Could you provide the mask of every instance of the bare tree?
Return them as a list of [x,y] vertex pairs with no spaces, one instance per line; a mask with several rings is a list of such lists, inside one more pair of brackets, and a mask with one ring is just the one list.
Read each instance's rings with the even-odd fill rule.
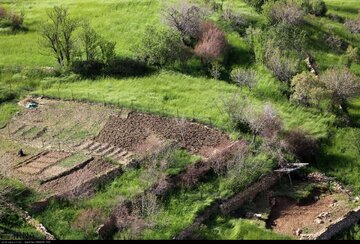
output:
[[271,5],[267,8],[270,8],[266,11],[269,21],[273,24],[279,24],[281,23],[290,26],[297,26],[302,24],[303,22],[304,16],[305,14],[301,7],[294,1],[279,1],[274,3],[270,2],[265,5]]
[[251,90],[257,83],[257,75],[255,71],[251,69],[247,69],[237,68],[231,71],[231,79],[235,82],[241,87],[246,86]]
[[360,34],[360,10],[359,13],[356,18],[357,19],[350,20],[348,20],[343,24],[347,27],[351,33],[356,34]]
[[171,4],[165,7],[163,11],[163,18],[165,23],[170,27],[176,30],[180,33],[183,43],[187,46],[193,46],[194,42],[195,44],[199,38],[201,33],[200,29],[200,25],[205,16],[205,12],[200,6],[192,4],[185,0],[186,1],[180,1],[180,3],[175,4]]
[[274,74],[279,80],[289,84],[292,78],[298,71],[299,64],[298,60],[295,60],[291,57],[287,55],[282,51],[278,48],[269,49],[266,52],[265,57],[265,61],[266,65]]
[[282,122],[278,114],[274,108],[269,104],[265,104],[265,105],[260,112],[254,107],[246,96],[234,95],[232,98],[223,99],[224,107],[225,112],[228,114],[233,124],[239,126],[246,127],[250,130],[253,135],[253,139],[252,142],[255,142],[256,138],[259,134],[261,136],[266,140],[271,140],[276,137],[283,127]]
[[325,71],[320,77],[321,81],[325,84],[326,88],[330,90],[332,94],[333,102],[343,107],[341,108],[346,110],[345,106],[347,99],[355,96],[359,94],[360,86],[359,80],[357,76],[351,72],[348,68],[334,68]]
[[246,159],[249,155],[250,151],[248,146],[245,142],[243,143],[239,143],[237,147],[235,148],[229,148],[211,157],[211,166],[215,173],[219,175],[223,175],[226,174],[229,170],[233,169],[238,162]]
[[236,127],[248,127],[246,119],[245,114],[247,114],[251,103],[248,97],[244,95],[239,93],[235,93],[230,97],[220,97],[220,98],[222,102],[224,112],[228,115],[229,118],[232,125]]
[[249,111],[246,115],[246,119],[253,134],[253,138],[252,142],[254,143],[256,139],[257,135],[261,135],[264,138],[268,140],[272,140],[273,138],[277,137],[278,133],[282,130],[282,122],[279,117],[276,111],[270,104],[266,104],[263,108],[263,111],[259,114],[257,113],[252,109],[247,110]]
[[72,56],[74,48],[74,41],[73,36],[75,31],[79,25],[77,21],[69,16],[68,9],[61,7],[55,6],[52,10],[47,13],[48,17],[50,21],[43,25],[41,33],[43,41],[42,44],[45,47],[50,49],[56,58],[58,63],[62,67],[67,67],[71,64]]
[[195,51],[196,55],[200,57],[203,63],[210,63],[216,59],[222,57],[225,53],[228,43],[226,39],[225,34],[222,30],[213,23],[209,22],[201,22],[201,35],[199,41],[195,47]]

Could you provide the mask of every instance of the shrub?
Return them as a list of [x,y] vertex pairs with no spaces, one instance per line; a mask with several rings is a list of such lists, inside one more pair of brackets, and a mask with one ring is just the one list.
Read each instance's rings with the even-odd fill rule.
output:
[[290,56],[285,54],[284,52],[281,52],[279,48],[275,48],[275,49],[267,51],[265,64],[279,80],[287,83],[291,83],[290,82],[292,78],[298,71],[299,66],[299,62]]
[[302,24],[303,22],[304,16],[304,12],[300,6],[294,1],[286,1],[288,2],[280,1],[274,2],[268,1],[264,6],[264,14],[267,18],[269,23],[274,25],[275,24],[279,24],[281,23],[290,26],[298,26]]
[[184,173],[180,175],[180,185],[185,188],[191,188],[195,186],[209,171],[209,166],[203,163],[199,163],[199,164],[189,166]]
[[2,88],[1,86],[0,91],[0,104],[6,102],[13,100],[17,97],[18,94],[14,91],[8,90],[10,89]]
[[237,32],[241,35],[245,34],[246,30],[246,29],[249,25],[249,23],[246,18],[239,14],[235,14],[234,12],[229,9],[226,9],[223,13],[221,18],[230,23],[230,26]]
[[272,140],[282,129],[282,122],[276,111],[270,104],[266,104],[263,108],[262,113],[257,113],[250,107],[245,114],[245,119],[249,125],[253,135],[253,142],[255,142],[256,136],[260,135],[267,140]]
[[333,21],[339,22],[340,23],[344,23],[345,20],[344,17],[341,16],[336,14],[330,13],[329,15],[328,13],[328,18]]
[[219,11],[223,10],[223,4],[224,0],[222,0],[222,2],[221,3],[217,3],[216,0],[204,0],[205,5],[209,7],[211,10],[211,11],[215,12],[219,12]]
[[230,120],[231,125],[238,129],[239,129],[243,132],[247,132],[250,130],[249,125],[246,119],[246,114],[250,112],[249,111],[251,107],[251,103],[248,97],[241,94],[236,94],[236,92],[233,96],[225,98],[221,98],[223,106],[224,111],[228,116]]
[[263,63],[266,49],[265,44],[264,46],[265,38],[264,31],[259,28],[255,29],[253,27],[249,27],[246,31],[246,40],[247,44],[252,51],[256,62],[261,63]]
[[183,60],[186,58],[187,54],[186,50],[183,44],[181,43],[179,34],[173,31],[166,29],[157,29],[152,26],[147,26],[144,34],[139,44],[133,48],[137,55],[140,60],[145,62],[150,65],[162,66],[173,63],[177,60]]
[[265,5],[263,4],[267,2],[267,0],[245,0],[245,4],[246,3],[251,6],[255,8],[257,12],[261,12],[262,8],[263,5]]
[[19,30],[23,28],[23,25],[24,19],[23,15],[19,15],[19,14],[12,13],[10,17],[11,25],[12,30]]
[[275,26],[268,28],[264,35],[265,35],[265,42],[266,48],[271,49],[273,48],[273,46],[280,48],[280,50],[294,50],[301,55],[305,48],[307,39],[306,35],[306,31],[299,27],[295,27],[289,26],[285,24],[280,24]]
[[324,1],[322,0],[303,0],[303,4],[302,5],[306,12],[312,14],[313,14],[316,16],[325,16],[327,11],[327,7]]
[[352,62],[358,63],[360,60],[360,56],[358,47],[353,47],[350,45],[349,45],[346,51],[346,59],[347,65],[349,68]]
[[85,22],[82,27],[82,30],[80,35],[80,39],[82,42],[83,47],[85,55],[85,60],[89,62],[97,60],[99,55],[99,41],[100,37],[94,29],[90,27],[89,23]]
[[11,12],[8,12],[5,8],[1,7],[0,8],[0,27],[10,27],[13,31],[22,29],[24,28],[23,24],[24,20],[24,14],[19,14]]
[[212,78],[216,79],[220,79],[222,75],[222,73],[225,69],[221,64],[219,61],[213,61],[210,65],[209,72]]
[[6,18],[8,14],[5,8],[0,6],[0,20],[3,19],[5,19]]
[[202,59],[202,63],[210,63],[216,59],[220,58],[225,54],[228,44],[226,39],[225,34],[222,30],[213,23],[209,22],[203,22],[201,25],[201,36],[199,41],[194,50],[196,55]]
[[230,75],[232,80],[237,83],[240,87],[246,86],[251,90],[257,83],[257,76],[255,71],[251,69],[247,69],[237,68],[235,69],[233,69]]
[[360,11],[356,19],[352,20],[347,20],[344,25],[348,28],[351,33],[355,34],[359,34],[360,32]]
[[99,42],[99,46],[101,53],[101,60],[106,64],[108,64],[116,58],[115,48],[116,44],[116,42],[108,41],[103,38],[100,38]]
[[317,76],[309,72],[303,72],[293,77],[291,84],[293,90],[293,94],[291,96],[291,100],[304,105],[319,105],[321,99],[325,97],[328,93],[328,92],[325,86],[320,80]]
[[325,42],[330,48],[335,49],[346,50],[349,44],[342,39],[336,36],[332,35],[326,35],[325,38]]

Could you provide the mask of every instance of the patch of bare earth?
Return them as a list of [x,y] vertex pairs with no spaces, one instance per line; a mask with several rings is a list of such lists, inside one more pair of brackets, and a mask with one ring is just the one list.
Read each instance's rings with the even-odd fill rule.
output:
[[269,220],[272,229],[276,232],[293,236],[297,236],[296,232],[307,233],[314,233],[324,228],[333,221],[347,213],[351,209],[343,202],[338,200],[338,196],[334,195],[323,195],[316,201],[311,203],[300,205],[295,201],[285,197],[279,197],[276,199],[276,203],[272,210]]
[[126,119],[122,116],[111,116],[105,127],[100,133],[96,140],[102,143],[108,143],[125,149],[131,151],[138,151],[147,146],[143,144],[148,141],[151,145],[151,137],[161,141],[162,140],[167,140],[176,141],[179,145],[181,147],[193,153],[199,154],[205,157],[209,157],[213,153],[215,149],[219,149],[227,146],[231,144],[231,141],[228,136],[220,131],[201,124],[195,123],[189,121],[135,112],[130,112]]
[[26,143],[30,143],[34,147],[41,148],[45,147],[66,150],[71,150],[73,146],[81,142],[82,140],[96,136],[104,126],[109,116],[116,113],[115,109],[103,106],[69,101],[62,101],[36,98],[32,99],[40,105],[35,109],[25,109],[20,113],[12,118],[5,129],[0,130],[0,134],[9,138]]
[[[38,183],[37,182],[42,179],[53,175],[50,174],[53,174],[52,169],[60,162],[71,155],[71,154],[67,152],[62,152],[52,151],[48,152],[46,151],[41,153],[40,153],[29,158],[24,160],[23,162],[13,168],[13,175],[28,185],[32,185],[32,186],[36,187]],[[62,168],[62,171],[66,171],[66,168]],[[48,172],[45,174],[44,176],[44,172]]]
[[108,163],[99,158],[97,158],[88,163],[84,167],[73,172],[72,173],[59,178],[48,182],[40,186],[39,190],[42,192],[51,193],[59,195],[66,193],[90,180],[114,169],[116,169],[120,166]]

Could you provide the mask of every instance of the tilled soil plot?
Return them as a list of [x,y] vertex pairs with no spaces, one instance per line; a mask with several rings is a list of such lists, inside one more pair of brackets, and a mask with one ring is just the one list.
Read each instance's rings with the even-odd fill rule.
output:
[[54,180],[48,182],[40,186],[39,190],[43,192],[59,194],[60,195],[67,192],[71,191],[71,190],[96,177],[111,170],[119,167],[119,166],[108,163],[98,158],[92,161],[82,168],[70,174]]
[[198,153],[206,157],[207,157],[216,149],[220,146],[225,147],[231,144],[231,142],[227,135],[219,131],[197,123],[193,123],[185,120],[180,120],[173,118],[162,117],[154,115],[132,112],[125,118],[119,116],[111,116],[109,120],[104,128],[96,139],[99,142],[112,144],[130,151],[136,151],[142,143],[146,142],[147,138],[151,136],[156,136],[162,139],[178,141],[179,146],[188,150],[194,153]]
[[37,174],[50,167],[65,158],[71,155],[70,153],[64,152],[47,152],[31,161],[21,166],[18,170],[21,172],[31,174]]

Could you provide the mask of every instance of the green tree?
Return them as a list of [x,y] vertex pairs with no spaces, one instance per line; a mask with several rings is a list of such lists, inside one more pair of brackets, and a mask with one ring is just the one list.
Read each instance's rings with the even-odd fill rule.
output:
[[178,60],[183,60],[185,52],[185,48],[181,41],[181,37],[177,32],[167,29],[158,29],[153,26],[147,26],[144,34],[139,43],[133,48],[137,55],[140,60],[144,61],[150,65],[163,66],[163,65],[172,63]]
[[313,105],[318,106],[321,100],[327,96],[329,92],[326,88],[324,83],[322,83],[318,77],[312,73],[308,72],[303,72],[293,77],[291,81],[291,85],[293,92],[291,96],[291,100],[298,103],[305,105]]
[[55,6],[52,10],[47,13],[49,20],[46,24],[44,24],[41,31],[42,39],[41,45],[51,51],[57,60],[58,64],[62,67],[69,67],[72,61],[73,54],[74,50],[74,34],[75,30],[79,27],[78,21],[70,17],[68,9],[61,7]]

